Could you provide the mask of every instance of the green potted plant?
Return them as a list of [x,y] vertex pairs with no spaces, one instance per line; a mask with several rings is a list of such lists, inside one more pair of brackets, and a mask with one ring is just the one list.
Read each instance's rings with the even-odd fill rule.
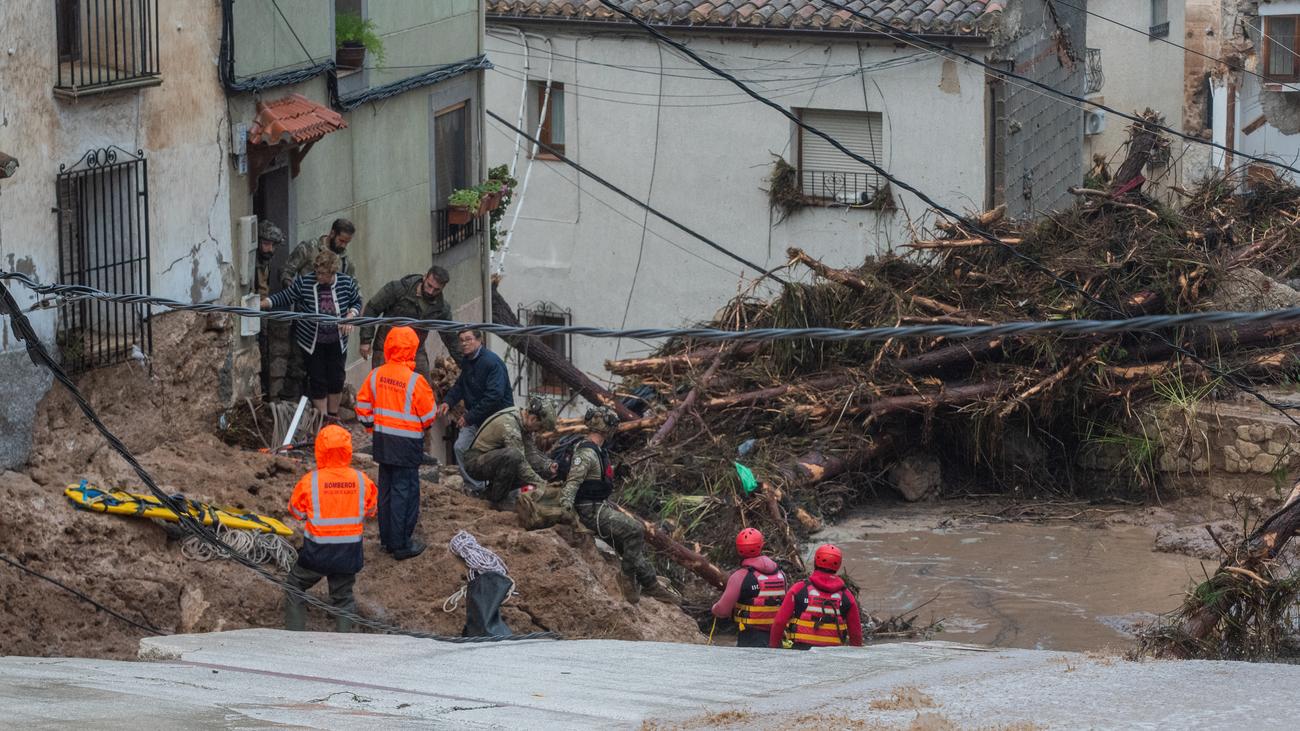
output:
[[449,208],[448,221],[454,225],[463,225],[468,223],[475,215],[479,215],[478,210],[481,204],[481,194],[476,188],[466,188],[454,190],[448,199]]
[[502,184],[498,181],[490,180],[478,187],[481,195],[483,212],[493,211],[497,208],[501,201],[502,195]]
[[335,18],[336,42],[336,67],[343,69],[358,69],[364,66],[366,51],[374,54],[377,63],[382,65],[385,58],[384,46],[373,21],[362,17],[355,13],[338,13]]

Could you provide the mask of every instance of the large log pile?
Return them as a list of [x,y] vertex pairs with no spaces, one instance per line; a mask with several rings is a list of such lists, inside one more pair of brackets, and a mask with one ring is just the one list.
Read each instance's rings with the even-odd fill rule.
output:
[[[1263,325],[1155,334],[955,340],[937,338],[864,343],[789,341],[757,344],[672,341],[650,356],[606,362],[607,370],[624,380],[616,394],[649,388],[657,395],[648,408],[625,420],[613,445],[628,469],[622,499],[643,515],[656,515],[673,536],[730,561],[726,547],[738,526],[762,527],[785,559],[796,562],[795,542],[854,501],[888,487],[882,477],[898,459],[919,452],[942,461],[947,484],[966,478],[979,486],[1064,491],[1150,488],[1141,472],[1101,481],[1074,475],[1080,452],[1095,445],[1098,434],[1124,434],[1134,407],[1170,391],[1232,393],[1234,384],[1276,385],[1296,376],[1300,325]],[[1150,130],[1139,124],[1121,175],[1077,189],[1077,205],[1034,222],[1009,220],[1003,207],[918,230],[917,241],[901,253],[876,256],[855,267],[832,266],[798,247],[789,249],[789,284],[769,298],[738,297],[707,325],[724,329],[771,327],[860,327],[932,323],[969,324],[1058,318],[1095,319],[1225,308],[1216,298],[1239,271],[1256,270],[1277,284],[1294,277],[1300,253],[1300,191],[1278,181],[1263,181],[1247,196],[1221,178],[1184,192],[1177,211],[1143,194],[1145,157],[1155,148]],[[746,494],[732,464],[740,461],[758,476],[761,488]],[[1042,464],[1024,465],[1024,450],[1005,447],[1029,439]],[[561,422],[559,434],[581,429],[576,421]],[[975,234],[976,227],[995,235],[996,245]]]

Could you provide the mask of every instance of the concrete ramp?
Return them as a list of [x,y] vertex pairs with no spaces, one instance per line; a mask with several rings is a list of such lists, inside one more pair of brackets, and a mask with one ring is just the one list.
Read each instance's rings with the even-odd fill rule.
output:
[[0,659],[0,711],[7,726],[27,728],[82,726],[104,729],[203,728],[491,728],[524,729],[629,728],[677,728],[906,728],[920,714],[933,714],[934,728],[982,728],[1030,723],[1049,728],[1294,728],[1295,687],[1300,686],[1300,666],[1210,662],[1131,663],[1070,653],[990,649],[943,643],[890,644],[862,649],[793,652],[602,640],[453,645],[401,637],[244,630],[222,633],[151,638],[141,641],[141,662],[8,657]]

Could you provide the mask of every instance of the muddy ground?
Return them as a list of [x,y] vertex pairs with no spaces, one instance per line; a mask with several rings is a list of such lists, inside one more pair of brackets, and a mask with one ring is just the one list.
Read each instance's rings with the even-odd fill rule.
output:
[[[0,474],[9,507],[0,520],[0,551],[87,594],[114,609],[166,632],[196,632],[281,625],[281,592],[243,568],[222,561],[198,562],[183,558],[178,542],[150,521],[77,511],[61,494],[66,485],[84,478],[96,484],[142,491],[132,470],[106,446],[63,390],[56,386],[41,403],[35,428],[35,448],[27,470]],[[405,627],[455,636],[462,629],[463,611],[443,612],[443,601],[464,583],[464,564],[445,549],[454,532],[464,528],[505,560],[520,591],[503,609],[503,617],[516,633],[550,629],[566,636],[688,642],[704,641],[696,623],[679,609],[647,599],[634,606],[623,601],[617,586],[618,562],[588,536],[576,535],[568,527],[532,532],[519,530],[513,514],[490,511],[483,502],[460,493],[456,477],[444,477],[441,483],[425,482],[418,533],[431,547],[414,561],[398,562],[377,550],[376,525],[366,527],[367,565],[358,580],[357,593],[363,614]],[[135,362],[82,375],[80,384],[105,422],[118,434],[165,489],[201,500],[282,517],[292,485],[309,466],[303,462],[230,447],[216,437],[221,411],[221,368],[231,335],[222,321],[182,313],[156,318],[153,368]],[[1190,497],[1160,506],[1121,506],[969,500],[897,506],[872,517],[872,531],[895,519],[919,529],[976,522],[995,526],[1001,522],[1068,523],[1118,531],[1142,525],[1153,532],[1155,549],[1206,559],[1218,558],[1219,550],[1203,527],[1209,523],[1225,545],[1241,535],[1240,509],[1257,512],[1268,508],[1263,499],[1242,497],[1236,506],[1205,497]],[[126,626],[63,592],[7,566],[0,566],[0,654],[132,658],[142,631]],[[312,616],[312,629],[330,629],[329,617]],[[378,469],[362,454],[357,461],[374,479]],[[693,603],[703,605],[708,595],[698,592]]]
[[[67,484],[88,478],[92,483],[143,492],[131,469],[107,448],[66,394],[57,385],[40,405],[33,457],[26,472],[4,472],[0,484],[10,506],[0,521],[0,551],[126,615],[167,632],[198,632],[281,625],[281,592],[244,568],[223,561],[199,562],[183,558],[178,542],[151,521],[85,512],[74,508],[62,494]],[[458,636],[465,611],[443,612],[443,601],[465,581],[465,565],[445,548],[458,529],[465,529],[504,559],[520,593],[503,607],[503,618],[516,633],[551,629],[565,636],[689,642],[704,641],[695,623],[679,609],[647,598],[634,606],[620,598],[617,560],[601,552],[590,536],[577,536],[568,528],[521,532],[512,513],[493,512],[481,501],[460,493],[452,478],[444,484],[424,483],[418,533],[431,546],[422,556],[401,563],[378,551],[377,527],[372,521],[366,528],[367,563],[355,588],[363,614],[405,627]],[[155,354],[186,353],[182,360],[155,360],[152,370],[134,363],[87,373],[79,381],[102,418],[127,444],[164,489],[205,501],[282,517],[292,486],[308,466],[293,460],[229,447],[217,438],[221,357],[229,333],[200,316],[168,315],[155,321]],[[0,568],[0,654],[133,658],[141,631],[118,622],[54,587],[6,566]],[[328,616],[316,614],[308,628],[332,629]],[[377,467],[360,455],[358,462],[375,480]]]

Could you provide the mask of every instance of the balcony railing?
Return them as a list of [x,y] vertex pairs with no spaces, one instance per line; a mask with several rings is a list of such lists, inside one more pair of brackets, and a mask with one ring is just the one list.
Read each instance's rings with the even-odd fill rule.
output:
[[880,187],[880,177],[873,173],[857,173],[811,170],[806,169],[801,172],[801,187],[805,196],[830,203],[857,205],[870,204]]
[[152,85],[160,82],[158,10],[157,0],[55,0],[56,28],[59,61],[55,89],[59,95],[72,97],[116,88]]
[[1085,94],[1095,94],[1100,92],[1104,85],[1105,79],[1101,59],[1101,49],[1093,48],[1087,48],[1086,53],[1085,78]]
[[1168,36],[1170,31],[1170,23],[1167,21],[1149,27],[1149,38],[1154,39],[1163,38]]
[[442,253],[480,233],[482,226],[481,217],[472,218],[467,224],[459,225],[449,223],[449,209],[433,210],[433,225],[434,237],[433,254]]

